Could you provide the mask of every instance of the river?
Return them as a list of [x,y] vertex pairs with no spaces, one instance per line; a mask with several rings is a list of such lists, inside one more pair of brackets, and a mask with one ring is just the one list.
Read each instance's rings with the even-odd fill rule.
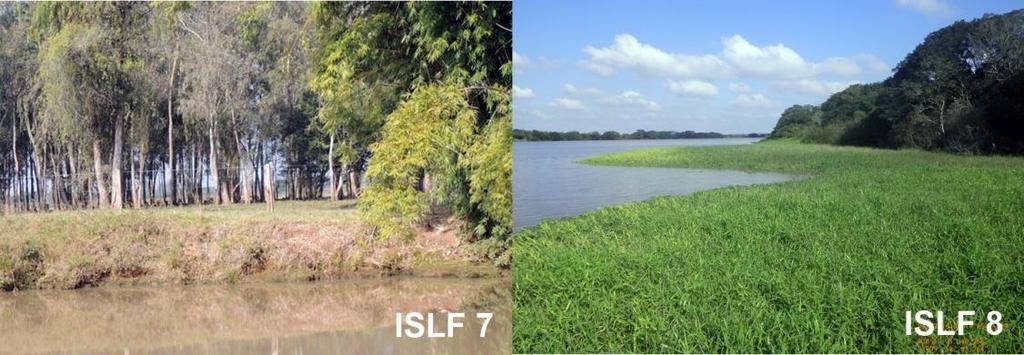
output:
[[513,205],[514,229],[519,229],[535,225],[544,220],[578,215],[598,208],[667,195],[681,195],[728,186],[774,183],[793,179],[788,175],[776,173],[754,173],[735,171],[695,169],[618,167],[582,165],[576,161],[589,157],[613,152],[652,147],[724,145],[751,144],[760,138],[725,138],[719,139],[627,140],[591,141],[525,142],[513,142]]
[[[32,290],[0,294],[0,352],[26,353],[211,354],[235,353],[294,354],[345,353],[358,354],[408,354],[417,353],[468,354],[498,354],[511,352],[511,288],[508,279],[399,278],[394,278],[296,283],[254,283],[250,284],[166,287],[106,287],[71,290]],[[395,338],[395,313],[412,311],[436,314],[436,319],[446,319],[445,312],[466,312],[465,328],[457,330],[453,338]],[[479,337],[482,321],[475,317],[476,312],[494,313],[484,338]],[[442,322],[434,328],[443,331],[446,323]]]

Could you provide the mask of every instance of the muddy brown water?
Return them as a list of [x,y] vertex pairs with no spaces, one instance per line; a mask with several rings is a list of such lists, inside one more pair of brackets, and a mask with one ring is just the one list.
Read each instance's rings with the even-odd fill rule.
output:
[[[193,354],[319,354],[324,353],[395,354],[418,353],[467,354],[501,354],[511,352],[511,282],[506,279],[401,278],[313,282],[167,287],[105,287],[75,290],[36,290],[0,294],[0,353]],[[413,312],[433,313],[437,319],[446,319],[446,312],[466,312],[465,328],[456,330],[454,338],[395,338],[395,312]],[[494,312],[484,339],[479,337],[482,321],[473,316],[477,312]],[[439,322],[435,329],[445,330],[445,322]]]

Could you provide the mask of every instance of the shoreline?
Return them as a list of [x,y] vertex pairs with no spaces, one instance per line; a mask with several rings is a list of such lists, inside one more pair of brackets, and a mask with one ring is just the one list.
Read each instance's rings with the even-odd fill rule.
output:
[[513,139],[513,142],[590,142],[613,141],[653,141],[676,140],[699,140],[722,139],[758,139],[763,140],[767,138],[760,136],[756,137],[738,136],[725,136],[723,137],[702,137],[680,138],[640,138],[618,139],[573,139],[551,140],[537,140],[517,139]]
[[450,219],[438,222],[432,229],[416,228],[416,237],[410,240],[373,238],[349,202],[309,201],[305,202],[279,202],[274,213],[262,211],[263,205],[240,205],[197,208],[159,208],[121,211],[63,211],[39,214],[6,215],[0,218],[7,225],[0,233],[0,291],[32,289],[73,289],[98,286],[139,285],[215,284],[408,276],[433,277],[500,277],[508,272],[475,254],[476,243],[463,242],[458,234],[459,222]]

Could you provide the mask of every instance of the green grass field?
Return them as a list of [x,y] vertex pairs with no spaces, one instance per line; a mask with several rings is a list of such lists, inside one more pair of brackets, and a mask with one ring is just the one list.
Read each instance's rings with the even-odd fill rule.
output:
[[[514,346],[516,352],[946,352],[1024,352],[1024,158],[970,157],[915,151],[895,151],[766,141],[755,145],[650,149],[612,154],[586,160],[589,164],[771,171],[799,174],[807,178],[779,184],[718,189],[685,196],[665,197],[598,210],[573,218],[546,222],[518,233],[514,246]],[[927,309],[953,314],[960,310],[975,310],[981,323],[987,311],[1001,311],[1006,331],[994,337],[976,328],[946,344],[948,337],[920,340],[935,347],[918,348],[918,337],[904,335],[904,312]]]

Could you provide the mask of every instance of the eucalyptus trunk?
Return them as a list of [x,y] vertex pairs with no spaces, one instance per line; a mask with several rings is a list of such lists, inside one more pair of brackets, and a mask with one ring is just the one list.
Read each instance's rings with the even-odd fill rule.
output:
[[123,209],[123,188],[122,183],[123,179],[122,172],[123,126],[123,121],[119,116],[115,120],[114,146],[111,161],[111,204],[114,209]]
[[[174,81],[178,60],[175,54],[169,76],[168,96],[167,105],[168,118],[167,135],[168,148],[167,155],[168,173],[166,176],[165,184],[170,185],[170,204],[177,204],[177,189],[175,169],[173,129],[173,103]],[[168,197],[166,191],[163,197],[165,205],[168,204]]]
[[99,139],[94,140],[92,145],[95,180],[98,195],[99,205],[102,208],[106,208],[110,207],[110,196],[107,189],[104,174],[102,167],[102,157]]
[[[135,159],[136,154],[133,151],[132,158],[129,162],[131,169],[131,186],[132,208],[137,209],[141,207],[142,201],[142,194],[141,177],[140,175],[142,172],[141,168],[136,168]],[[141,148],[139,148],[139,162],[141,165],[142,161]]]
[[[209,145],[209,165],[211,185],[217,189],[217,195],[219,200],[220,183],[217,160],[214,121],[213,115],[210,115],[210,123],[208,131]],[[200,190],[202,185],[200,184]],[[223,201],[218,201],[219,203]]]
[[335,171],[334,166],[334,149],[335,135],[332,133],[330,136],[330,140],[328,156],[328,161],[329,171],[331,178],[330,185],[331,200],[337,200],[338,198],[336,186],[337,185],[336,181],[338,177]]
[[16,129],[16,117],[11,119],[11,132],[13,140],[12,147],[12,153],[14,165],[14,170],[12,176],[16,181],[16,185],[14,188],[12,200],[14,200],[15,210],[20,210],[20,205],[19,200],[21,187],[19,175],[20,175],[20,165],[17,148],[18,146],[17,139],[18,137]]

